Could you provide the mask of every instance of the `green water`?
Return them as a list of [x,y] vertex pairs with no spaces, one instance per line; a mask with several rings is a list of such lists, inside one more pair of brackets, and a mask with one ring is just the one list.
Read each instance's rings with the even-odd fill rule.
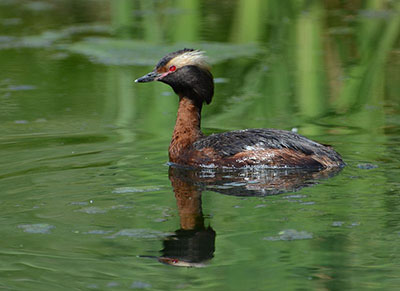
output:
[[[396,1],[279,1],[238,0],[234,1],[116,1],[24,1],[0,0],[0,236],[0,288],[7,290],[118,290],[136,289],[157,290],[398,290],[400,267],[400,4]],[[214,101],[203,109],[202,125],[206,133],[253,127],[270,127],[297,131],[317,141],[333,145],[348,164],[340,173],[239,173],[189,172],[169,168],[167,151],[176,115],[177,98],[166,84],[134,84],[133,80],[148,72],[165,53],[184,46],[206,50],[212,64],[216,85]],[[192,259],[192,268],[161,264],[172,257],[172,265]]]

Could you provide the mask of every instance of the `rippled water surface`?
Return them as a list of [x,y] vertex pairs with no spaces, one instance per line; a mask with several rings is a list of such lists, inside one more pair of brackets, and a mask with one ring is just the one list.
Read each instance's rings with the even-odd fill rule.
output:
[[[395,1],[347,1],[295,1],[291,4],[277,1],[24,1],[0,0],[0,237],[0,288],[8,290],[119,290],[133,289],[164,290],[360,290],[368,289],[397,290],[400,285],[400,47],[400,5]],[[132,80],[148,72],[165,53],[184,46],[204,49],[210,57],[216,84],[214,101],[203,109],[202,126],[207,134],[242,128],[271,127],[296,131],[322,143],[331,144],[341,154],[348,165],[340,172],[260,171],[198,171],[167,167],[167,150],[176,115],[177,98],[166,84],[135,84]]]

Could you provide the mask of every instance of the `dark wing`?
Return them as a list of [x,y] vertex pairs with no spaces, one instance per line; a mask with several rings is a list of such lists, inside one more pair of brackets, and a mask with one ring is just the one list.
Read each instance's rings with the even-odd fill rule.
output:
[[217,152],[224,157],[232,156],[240,152],[251,150],[253,146],[258,149],[288,149],[304,153],[306,155],[327,155],[334,159],[332,160],[342,161],[340,157],[331,147],[322,145],[306,138],[296,133],[290,131],[271,129],[248,129],[215,134],[205,137],[195,142],[194,145],[195,149],[200,150],[207,148],[212,148]]

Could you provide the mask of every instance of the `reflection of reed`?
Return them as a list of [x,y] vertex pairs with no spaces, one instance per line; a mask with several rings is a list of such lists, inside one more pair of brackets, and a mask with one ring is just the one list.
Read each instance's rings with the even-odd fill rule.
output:
[[[214,68],[215,76],[232,79],[229,85],[220,84],[214,106],[208,110],[204,125],[208,127],[229,129],[249,127],[259,127],[300,128],[300,133],[309,136],[325,135],[327,131],[343,132],[343,127],[324,128],[310,117],[326,116],[334,112],[354,116],[355,127],[379,133],[384,125],[384,103],[386,99],[395,98],[398,87],[394,74],[387,74],[387,68],[396,68],[396,65],[387,61],[390,56],[397,58],[394,52],[400,32],[400,1],[249,1],[239,0],[233,5],[228,1],[205,2],[200,0],[182,1],[138,1],[120,0],[112,2],[109,14],[118,37],[125,38],[124,27],[130,27],[131,34],[135,39],[125,50],[134,50],[137,39],[143,40],[156,59],[168,43],[179,44],[186,40],[185,46],[206,49],[205,45],[198,45],[201,40],[251,44],[267,48],[256,58],[246,59],[238,57]],[[173,117],[159,113],[173,111],[176,105],[169,97],[154,99],[164,89],[133,89],[140,100],[133,105],[126,103],[123,110],[131,110],[134,124],[144,116],[148,119],[142,125],[143,131],[160,133],[159,124],[164,129]],[[113,87],[108,95],[110,100],[106,107],[110,115],[116,113],[110,109],[114,104],[119,89]],[[216,56],[226,54],[226,48],[212,49]],[[175,17],[170,17],[166,3],[170,3]],[[121,48],[122,42],[110,42],[116,49]],[[364,104],[375,106],[374,110],[365,109]],[[124,71],[125,77],[134,75]],[[394,80],[392,86],[388,86],[389,80]],[[344,143],[341,150],[351,143]],[[148,90],[144,94],[136,90]],[[126,81],[118,86],[127,86]],[[108,46],[101,51],[108,52]],[[251,111],[253,118],[248,118]]]

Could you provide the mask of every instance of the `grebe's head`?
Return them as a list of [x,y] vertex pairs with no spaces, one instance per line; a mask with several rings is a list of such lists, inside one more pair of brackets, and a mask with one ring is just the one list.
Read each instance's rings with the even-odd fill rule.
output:
[[153,71],[140,78],[136,79],[135,82],[140,82],[161,81],[171,86],[176,94],[178,94],[181,98],[185,97],[191,99],[196,102],[197,105],[201,106],[203,102],[209,103],[211,102],[214,90],[213,76],[210,72],[210,68],[202,51],[186,48],[168,54],[160,60]]

